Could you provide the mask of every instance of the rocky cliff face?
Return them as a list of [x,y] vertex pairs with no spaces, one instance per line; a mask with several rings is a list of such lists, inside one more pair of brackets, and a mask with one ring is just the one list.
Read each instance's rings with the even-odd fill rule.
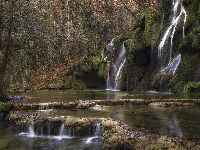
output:
[[[195,81],[199,81],[198,69],[200,57],[199,28],[200,21],[198,16],[200,11],[199,7],[200,3],[197,1],[169,1],[167,2],[157,2],[156,8],[156,12],[148,8],[143,8],[138,14],[137,23],[133,27],[131,38],[130,42],[128,43],[126,57],[127,55],[127,61],[124,68],[124,73],[122,79],[121,85],[121,89],[131,90],[144,90],[155,89],[159,91],[159,88],[164,85],[168,90],[171,89],[171,92],[183,92],[183,87],[189,82]],[[173,28],[175,24],[172,25],[174,13],[177,13],[177,25],[173,32],[173,39],[172,35],[167,35],[166,39],[169,37],[162,48],[162,64],[165,68],[169,63],[169,50],[173,49],[170,55],[171,59],[177,55],[177,54],[181,54],[182,57],[179,65],[177,68],[176,72],[172,77],[172,74],[168,74],[166,69],[161,71],[160,72],[158,61],[159,61],[158,54],[160,44],[162,39],[168,31],[171,23]],[[174,3],[178,3],[176,12],[174,12],[175,7]],[[195,20],[195,15],[199,19]],[[170,36],[172,40],[170,42]],[[183,22],[185,23],[183,27]]]
[[[182,92],[183,86],[192,81],[199,81],[198,72],[200,44],[200,11],[199,7],[200,3],[198,0],[175,0],[171,1],[145,0],[134,0],[123,1],[119,0],[111,1],[98,0],[72,1],[58,1],[54,2],[50,0],[49,3],[43,6],[38,0],[32,0],[30,4],[32,9],[37,13],[33,15],[36,19],[30,20],[31,25],[27,27],[23,27],[24,30],[32,31],[32,25],[38,24],[36,33],[28,35],[21,35],[26,39],[31,38],[27,50],[22,49],[20,55],[16,55],[16,59],[20,60],[19,64],[9,66],[7,70],[8,74],[6,76],[6,87],[13,87],[13,91],[19,91],[24,88],[36,90],[48,88],[61,89],[84,89],[88,87],[95,87],[91,84],[87,84],[90,77],[94,78],[94,81],[101,80],[96,87],[103,87],[102,78],[106,79],[107,73],[109,69],[106,61],[101,58],[101,52],[113,38],[116,38],[116,48],[123,42],[126,48],[126,61],[120,75],[121,77],[119,85],[120,89],[129,91],[140,90],[158,89],[158,85],[164,82],[174,92]],[[158,48],[160,44],[161,40],[172,23],[173,19],[179,20],[172,25],[173,38],[167,39],[162,47],[162,64],[165,68],[169,62],[169,54],[172,59],[181,53],[181,61],[174,76],[165,78],[159,77],[160,69]],[[18,20],[22,19],[26,23],[26,17],[31,18],[23,14],[31,15],[30,12],[22,9],[19,13],[24,17],[14,18]],[[108,62],[113,59],[111,55],[108,55]],[[15,64],[15,58],[10,64]],[[168,53],[171,48],[172,50],[171,54]],[[26,4],[24,0],[20,3]],[[98,77],[94,72],[98,72]],[[174,4],[178,2],[178,6]],[[48,41],[44,41],[47,37]],[[184,31],[184,39],[183,36],[183,29]],[[186,11],[187,15],[184,15]]]

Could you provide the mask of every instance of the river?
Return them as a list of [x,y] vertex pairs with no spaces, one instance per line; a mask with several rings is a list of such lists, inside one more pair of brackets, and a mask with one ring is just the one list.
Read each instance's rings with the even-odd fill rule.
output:
[[[29,113],[38,113],[45,117],[66,116],[83,117],[87,117],[110,118],[124,121],[126,123],[131,126],[132,126],[133,130],[139,130],[139,131],[162,135],[165,135],[173,137],[178,137],[189,140],[196,141],[200,140],[200,107],[196,106],[193,106],[181,108],[172,107],[166,108],[147,106],[131,105],[125,106],[114,106],[98,107],[94,107],[90,109],[50,109],[41,111],[34,111],[30,110]],[[97,142],[87,142],[90,137],[77,137],[59,138],[55,136],[46,137],[40,136],[36,136],[32,137],[18,130],[14,127],[8,124],[4,121],[0,121],[0,149],[13,150],[17,149],[26,150],[26,149],[57,150],[67,149],[72,150],[99,150],[103,149],[101,141]],[[143,93],[132,93],[117,91],[34,91],[30,92],[19,94],[27,96],[32,98],[30,99],[15,101],[17,103],[31,103],[64,102],[74,101],[81,100],[111,100],[122,99],[131,98],[129,99],[140,98],[146,99],[155,98],[169,99],[190,98],[184,95],[168,94],[161,94],[151,91]],[[197,98],[200,96],[196,95],[191,97],[192,98]]]

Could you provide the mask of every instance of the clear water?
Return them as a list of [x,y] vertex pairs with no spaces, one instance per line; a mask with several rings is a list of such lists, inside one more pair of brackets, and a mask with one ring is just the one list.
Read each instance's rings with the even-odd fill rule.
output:
[[[200,141],[200,107],[170,108],[161,108],[149,106],[135,106],[129,105],[127,106],[117,106],[101,107],[97,106],[91,109],[84,110],[78,109],[68,109],[64,110],[52,109],[45,111],[34,111],[44,116],[48,117],[59,116],[89,117],[110,118],[121,120],[128,124],[132,126],[133,129],[145,132],[149,132],[161,135],[166,135],[174,137],[182,137],[180,138],[196,141]],[[61,139],[52,137],[31,137],[24,134],[13,127],[9,125],[4,121],[0,121],[0,149],[13,150],[17,149],[28,150],[26,149],[59,150],[65,149],[74,150],[99,150],[103,149],[101,142],[89,142],[94,137],[81,137],[65,138]],[[199,98],[199,95],[194,95],[189,97],[184,95],[166,94],[160,94],[153,91],[149,91],[144,93],[134,93],[130,94],[126,92],[116,91],[115,92],[111,91],[36,91],[21,94],[34,98],[26,100],[16,101],[17,102],[24,103],[31,102],[29,103],[38,102],[54,102],[83,100],[96,99],[108,100],[112,99],[127,98],[142,98],[146,99],[151,98],[175,99],[180,98]]]
[[66,139],[64,138],[60,140],[52,137],[51,138],[37,137],[29,137],[25,136],[18,131],[12,127],[7,125],[6,122],[2,121],[0,121],[0,135],[1,133],[0,140],[0,149],[3,150],[102,150],[102,144],[100,143],[85,142],[88,140],[88,137],[81,137],[83,138],[75,137],[70,139]]
[[52,117],[64,115],[64,116],[85,117],[89,117],[108,118],[119,119],[132,126],[136,130],[144,131],[145,132],[149,132],[161,135],[166,135],[176,137],[180,137],[186,139],[196,140],[198,137],[200,140],[200,107],[196,107],[174,108],[176,107],[170,108],[161,108],[149,106],[137,106],[139,105],[132,106],[112,106],[106,107],[101,110],[94,109],[82,110],[73,109],[69,110],[60,110],[38,111],[34,111],[46,117],[50,116]]
[[109,91],[104,90],[84,91],[69,91],[49,90],[51,91],[45,90],[47,91],[31,91],[26,93],[18,94],[21,95],[31,97],[31,99],[30,99],[15,101],[15,103],[38,103],[57,102],[65,102],[81,100],[108,100],[127,99],[149,99],[147,98],[155,99],[159,98],[166,99],[180,99],[187,98],[185,99],[192,98],[200,98],[200,95],[192,95],[188,96],[188,95],[179,94],[159,93],[154,91],[140,92],[130,93],[123,91]]

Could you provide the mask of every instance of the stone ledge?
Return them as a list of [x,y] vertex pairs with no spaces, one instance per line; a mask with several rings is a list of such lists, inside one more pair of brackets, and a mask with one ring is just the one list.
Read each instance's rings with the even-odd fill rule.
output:
[[[90,128],[96,129],[96,123],[98,123],[102,132],[100,136],[103,134],[102,139],[104,149],[113,149],[111,150],[125,149],[129,150],[136,149],[184,149],[182,150],[191,149],[200,149],[199,143],[184,140],[180,138],[175,138],[147,133],[140,132],[132,130],[130,126],[121,121],[113,120],[109,118],[77,118],[70,116],[63,116],[51,118],[49,117],[42,117],[37,114],[33,114],[23,113],[16,111],[12,111],[7,117],[7,121],[19,129],[22,130],[28,126],[31,126],[34,130],[38,130],[37,134],[45,135],[49,130],[52,135],[58,135],[60,129],[62,125],[70,131],[69,133],[73,133],[73,135],[82,136],[86,136]],[[44,133],[38,133],[42,132]],[[42,130],[41,129],[42,126]]]
[[150,105],[167,107],[172,106],[177,106],[182,107],[187,106],[200,105],[200,99],[119,99],[117,100],[81,100],[73,102],[60,102],[40,103],[14,103],[14,110],[37,110],[56,109],[69,109],[73,108],[78,109],[87,109],[95,106],[96,105],[108,106],[125,105]]

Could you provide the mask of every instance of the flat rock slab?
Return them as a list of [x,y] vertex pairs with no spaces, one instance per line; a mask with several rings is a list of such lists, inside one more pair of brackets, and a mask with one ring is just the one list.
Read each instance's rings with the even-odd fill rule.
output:
[[191,106],[195,106],[195,104],[191,102],[192,103],[189,103],[185,102],[187,103],[179,102],[154,102],[147,104],[151,106],[164,107],[180,107]]

